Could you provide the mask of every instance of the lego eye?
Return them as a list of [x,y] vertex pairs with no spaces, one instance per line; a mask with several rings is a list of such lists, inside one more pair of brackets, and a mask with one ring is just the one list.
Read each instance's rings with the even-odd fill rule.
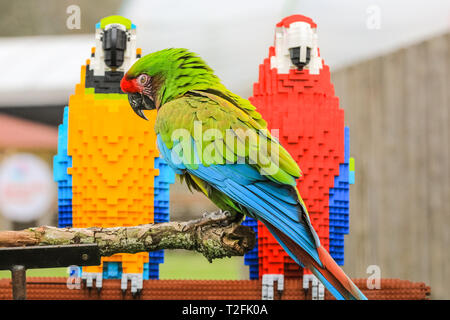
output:
[[148,83],[150,79],[150,77],[146,74],[142,74],[137,78],[137,82],[138,80],[139,84],[144,85],[148,84]]

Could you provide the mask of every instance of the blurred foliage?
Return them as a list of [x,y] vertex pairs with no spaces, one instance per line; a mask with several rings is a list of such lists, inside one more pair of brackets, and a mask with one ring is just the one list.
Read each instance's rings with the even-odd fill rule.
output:
[[[43,269],[28,269],[26,273],[27,277],[68,277],[67,268],[45,268]],[[6,278],[10,278],[12,273],[8,270],[0,270],[0,279]]]
[[[0,0],[0,37],[22,36],[45,35],[68,34],[95,33],[95,24],[102,18],[110,15],[117,14],[122,4],[123,0],[98,0],[94,1],[88,0],[35,0],[31,1],[27,0]],[[66,13],[67,7],[71,5],[79,5],[81,12],[81,19],[80,29],[67,29],[66,22],[70,14]]]
[[237,280],[248,279],[248,267],[244,265],[244,257],[235,257],[219,259],[215,259],[212,263],[208,262],[205,257],[198,253],[182,250],[165,250],[165,263],[160,266],[160,279],[174,279],[219,280]]

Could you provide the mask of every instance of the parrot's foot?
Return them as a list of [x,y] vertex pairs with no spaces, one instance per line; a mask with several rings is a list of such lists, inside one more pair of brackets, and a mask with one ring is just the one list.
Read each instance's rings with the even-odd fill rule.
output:
[[231,223],[236,223],[240,224],[246,216],[240,213],[231,213],[228,211],[218,210],[220,211],[211,212],[207,212],[203,213],[203,219],[207,219],[210,221],[220,222],[222,226],[227,226],[233,224]]
[[232,216],[230,212],[228,211],[219,210],[217,211],[211,212],[207,212],[203,213],[202,217],[205,219],[218,220],[216,221],[223,220],[227,220],[231,218]]
[[207,212],[203,213],[203,219],[210,219],[210,221],[212,221],[223,222],[221,226],[227,226],[233,223],[240,223],[245,217],[243,214],[239,213],[233,213],[233,214],[228,211],[218,210],[219,211],[211,212]]
[[303,275],[303,288],[306,294],[309,289],[309,283],[312,282],[311,286],[312,300],[324,300],[325,295],[325,291],[324,286],[317,278],[315,275],[311,274],[307,274]]
[[122,274],[121,283],[121,289],[124,295],[126,291],[128,286],[128,280],[132,281],[131,282],[131,292],[134,297],[138,296],[141,292],[143,288],[143,275],[140,273],[124,273]]
[[280,298],[284,289],[284,275],[282,274],[264,274],[262,278],[262,300],[274,300],[274,283],[277,282],[277,291]]
[[231,225],[233,222],[233,217],[231,213],[227,211],[226,211],[218,210],[220,211],[211,212],[207,212],[203,213],[202,218],[200,222],[197,220],[192,221],[192,224],[194,224],[197,226],[207,225],[212,224],[217,225],[221,227],[225,227]]
[[102,281],[103,277],[102,273],[86,272],[82,272],[81,279],[86,282],[85,283],[86,288],[91,289],[93,288],[93,283],[95,279],[95,287],[100,291],[102,288]]

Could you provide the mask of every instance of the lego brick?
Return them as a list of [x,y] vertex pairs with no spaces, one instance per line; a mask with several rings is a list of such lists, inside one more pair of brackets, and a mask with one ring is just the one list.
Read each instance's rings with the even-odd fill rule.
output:
[[72,158],[67,154],[68,126],[68,109],[67,105],[64,109],[62,124],[58,126],[58,151],[53,160],[53,173],[55,182],[57,182],[58,190],[58,227],[72,227],[72,177],[67,173],[67,169],[72,166]]
[[[153,161],[144,161],[157,156],[155,137],[148,125],[138,121],[131,112],[125,95],[116,93],[98,94],[92,88],[80,89],[84,86],[83,79],[89,82],[89,77],[83,77],[89,66],[84,66],[82,70],[81,84],[69,101],[69,129],[68,151],[72,157],[72,165],[69,169],[73,182],[73,197],[72,201],[73,217],[73,225],[81,227],[100,226],[134,225],[153,222],[153,181],[156,171],[153,166]],[[144,264],[148,262],[148,254],[138,254],[133,257],[129,255],[118,255],[102,259],[102,262],[114,262],[113,266],[120,262],[121,269],[114,271],[114,277],[120,278],[122,273],[143,273]],[[112,77],[107,72],[104,77],[105,83],[117,86],[121,77],[120,73]],[[101,268],[90,267],[83,270],[86,272],[101,272]],[[135,159],[133,155],[142,155]],[[106,268],[106,273],[110,278],[110,274]],[[92,86],[98,86],[98,82]]]
[[[142,293],[137,297],[128,292],[123,295],[121,288],[121,279],[104,279],[102,290],[94,292],[84,290],[68,289],[66,277],[27,277],[27,299],[32,300],[124,300],[134,300],[138,299],[147,300],[204,300],[208,299],[221,300],[262,300],[262,280],[144,280]],[[381,279],[381,290],[370,290],[366,288],[367,279],[353,279],[353,281],[369,299],[382,300],[428,300],[431,290],[425,283],[394,279]],[[281,293],[275,292],[274,300],[311,300],[311,290],[303,291],[303,278],[296,279],[285,279]],[[8,300],[12,299],[11,279],[0,279],[0,300]],[[334,300],[333,296],[325,289],[325,300]]]
[[120,86],[120,82],[125,72],[109,71],[105,71],[105,76],[95,76],[94,71],[89,68],[89,64],[86,67],[86,81],[85,79],[86,88],[93,88],[95,93],[116,93],[121,94],[122,92]]
[[[248,266],[249,266],[249,279],[253,280],[254,279],[259,279],[259,272],[258,249],[258,240],[257,240],[255,245],[253,249],[245,254],[244,257],[244,264]],[[251,227],[254,232],[255,232],[257,239],[258,239],[258,221],[250,217],[246,217],[242,224],[243,225]]]
[[[135,115],[129,105],[127,97],[120,89],[120,83],[125,71],[142,51],[135,48],[135,27],[129,20],[119,16],[112,16],[104,19],[96,26],[96,46],[91,51],[91,57],[81,69],[80,83],[75,86],[75,93],[69,97],[69,105],[65,108],[63,122],[59,127],[58,153],[54,158],[54,176],[58,186],[58,196],[59,226],[89,227],[94,226],[129,226],[148,223],[169,221],[169,185],[174,182],[174,173],[160,157],[156,145],[156,134],[152,131],[157,111],[148,112],[149,122],[144,121]],[[164,262],[163,251],[156,253],[140,253],[133,255],[122,254],[102,258],[102,265],[83,268],[83,273],[101,274],[106,279],[120,279],[124,273],[142,274],[147,278],[157,278],[159,274],[159,264]],[[123,65],[111,69],[108,58],[114,48],[108,49],[103,40],[106,35],[105,21],[126,22],[127,45],[125,53],[123,47],[119,48],[124,56],[119,59]]]
[[[273,67],[272,63],[279,52],[274,48],[280,45],[278,37],[291,36],[286,34],[276,33],[275,46],[269,47],[269,55],[259,67],[259,80],[254,85],[253,97],[248,98],[267,122],[269,130],[275,129],[279,130],[279,140],[298,164],[303,174],[298,180],[297,188],[307,207],[312,224],[318,235],[323,246],[331,252],[332,256],[343,262],[343,237],[348,231],[349,154],[348,149],[348,130],[344,128],[344,110],[339,107],[339,100],[335,95],[334,88],[331,82],[329,68],[320,57],[320,68],[298,70],[294,69],[278,69]],[[261,223],[258,228],[258,243],[259,277],[268,273],[281,273],[288,277],[299,277],[302,271],[288,255]],[[307,17],[296,15],[283,19],[276,27],[281,28],[289,28],[292,23],[304,22],[315,28],[315,23]]]
[[352,157],[350,157],[349,162],[349,184],[355,184],[355,159]]
[[330,246],[329,250],[331,255],[339,265],[344,265],[344,235],[348,234],[349,230],[349,180],[349,166],[350,152],[349,148],[350,144],[349,137],[350,135],[348,127],[345,127],[345,146],[344,163],[340,164],[340,175],[335,177],[334,187],[330,188],[329,213],[330,214],[329,218]]
[[122,271],[122,267],[120,262],[116,262],[110,261],[112,262],[105,262],[103,265],[103,279],[120,279],[121,277]]

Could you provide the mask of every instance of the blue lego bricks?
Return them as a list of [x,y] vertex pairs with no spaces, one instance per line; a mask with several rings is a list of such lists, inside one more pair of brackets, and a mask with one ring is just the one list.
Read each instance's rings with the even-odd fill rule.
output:
[[[143,278],[144,280],[155,279],[159,279],[159,264],[164,262],[164,250],[158,251],[158,255],[162,255],[162,261],[160,259],[156,258],[156,260],[152,260],[152,254],[156,252],[151,252],[149,254],[149,263],[145,263],[144,265]],[[162,262],[155,262],[157,261],[161,261]]]
[[149,268],[149,263],[144,263],[143,270],[143,279],[146,280],[150,279]]
[[159,265],[164,262],[164,250],[159,250],[157,251],[149,252],[149,263],[145,263],[144,266],[144,279],[159,279]]
[[63,121],[58,128],[58,151],[53,160],[53,171],[54,179],[57,183],[58,187],[58,227],[72,227],[72,176],[67,173],[67,168],[72,167],[72,157],[68,155],[68,118],[69,110],[67,106],[64,108]]
[[[175,181],[175,173],[161,157],[155,158],[154,167],[159,170],[159,174],[155,177],[154,184],[154,222],[156,223],[169,222],[169,205],[170,197],[169,188]],[[149,252],[149,263],[144,266],[144,279],[159,279],[159,264],[164,263],[164,250]]]
[[256,234],[256,243],[253,249],[245,254],[244,257],[244,264],[249,266],[249,279],[251,280],[255,280],[259,279],[259,271],[258,248],[258,225],[257,220],[247,216],[243,222],[242,221],[242,225],[251,227]]
[[353,157],[350,157],[349,164],[349,184],[355,184],[355,161]]
[[159,175],[155,177],[154,184],[154,223],[169,222],[169,203],[170,197],[169,190],[169,186],[175,182],[175,173],[162,158],[158,157],[154,161],[154,167],[159,170]]
[[[148,279],[159,279],[159,264],[155,263],[149,263],[148,266]],[[147,280],[146,278],[143,279]]]
[[355,172],[353,171],[349,171],[349,184],[354,184],[355,182]]
[[119,262],[104,262],[103,265],[103,279],[120,279],[122,275],[122,264]]
[[349,184],[350,180],[349,169],[349,155],[350,153],[349,128],[345,126],[345,133],[344,137],[345,141],[345,148],[344,163],[341,163],[339,167],[339,176],[335,176],[334,183],[334,187],[330,188],[329,195],[329,248],[330,254],[339,265],[344,265],[344,235],[349,234]]
[[154,251],[149,253],[149,256],[152,258],[153,262],[158,263],[164,263],[164,250],[157,250],[159,251]]

